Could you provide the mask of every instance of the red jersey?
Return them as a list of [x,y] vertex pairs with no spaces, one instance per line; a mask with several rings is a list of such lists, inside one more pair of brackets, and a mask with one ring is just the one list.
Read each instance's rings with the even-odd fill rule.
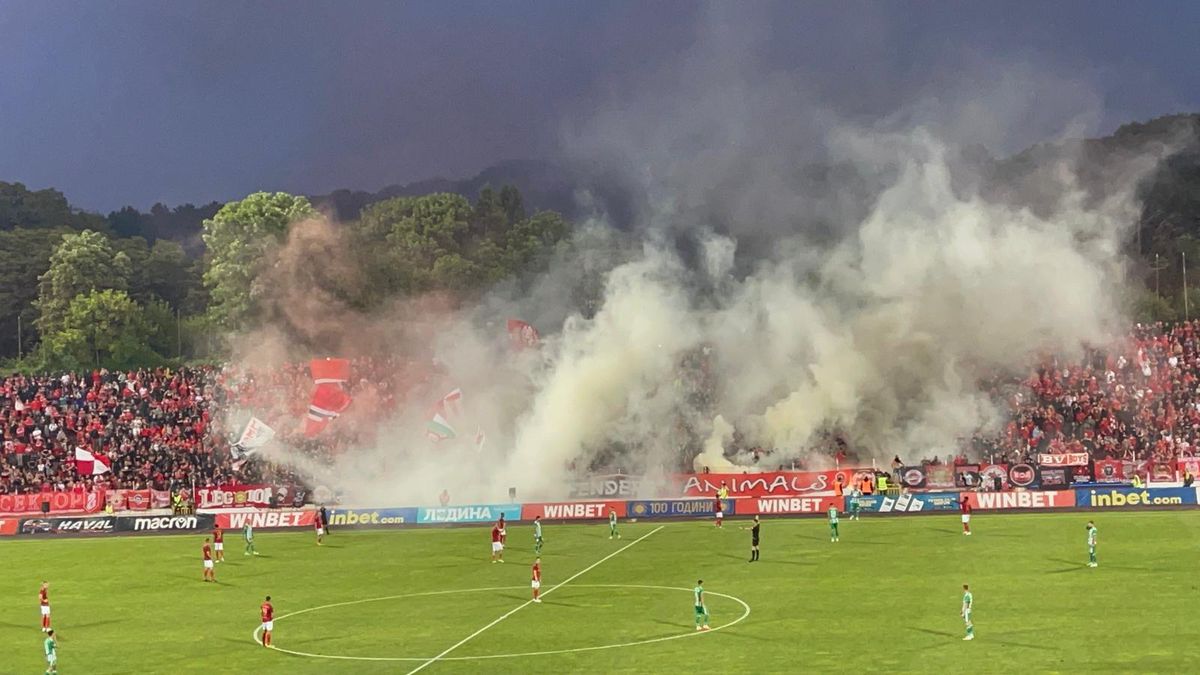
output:
[[959,502],[960,509],[963,514],[970,514],[972,511],[972,507],[968,500],[964,498]]
[[41,606],[49,606],[48,595],[48,591],[45,589],[39,589],[39,601]]
[[532,581],[540,581],[541,573],[540,564],[536,563],[532,565]]
[[499,525],[494,525],[491,532],[492,542],[500,542],[501,540],[500,528]]
[[319,512],[314,514],[314,529],[320,529],[324,526]]
[[211,550],[209,544],[205,543],[202,548],[203,560],[211,560]]
[[273,620],[273,606],[268,602],[264,602],[261,607],[261,611],[262,621],[265,623]]
[[216,528],[213,532],[213,537],[214,543],[218,544],[223,543],[223,532],[220,528]]

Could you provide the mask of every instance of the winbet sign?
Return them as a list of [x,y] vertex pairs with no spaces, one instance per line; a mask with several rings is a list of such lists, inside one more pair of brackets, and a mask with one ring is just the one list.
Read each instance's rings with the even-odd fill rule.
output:
[[1076,506],[1091,508],[1137,508],[1158,506],[1197,505],[1196,490],[1187,488],[1139,489],[1126,488],[1100,489],[1078,490],[1076,494]]

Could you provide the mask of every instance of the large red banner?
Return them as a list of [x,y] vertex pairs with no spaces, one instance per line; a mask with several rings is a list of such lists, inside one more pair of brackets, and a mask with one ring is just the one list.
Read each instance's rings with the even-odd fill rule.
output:
[[273,486],[264,484],[247,484],[243,485],[236,484],[212,487],[196,488],[196,508],[270,507],[274,490]]
[[1187,458],[1181,458],[1177,460],[1177,468],[1181,476],[1185,470],[1190,472],[1194,477],[1200,477],[1200,457],[1189,457]]
[[1122,483],[1126,481],[1125,468],[1124,464],[1121,460],[1108,459],[1104,460],[1097,460],[1094,462],[1095,472],[1094,478],[1096,482],[1107,483]]
[[626,513],[626,502],[620,501],[602,501],[598,502],[571,502],[526,504],[522,506],[521,520],[530,520],[539,517],[549,520],[600,520],[608,518],[610,511],[615,511],[618,517],[624,517]]
[[93,513],[101,510],[105,502],[105,492],[102,488],[89,492],[50,492],[34,494],[0,494],[0,513],[9,514],[35,513],[41,511],[43,499],[49,497],[50,513]]
[[819,514],[826,513],[831,506],[836,506],[839,510],[843,509],[843,498],[826,496],[794,496],[792,497],[770,497],[739,499],[735,508],[737,514]]
[[844,485],[848,489],[855,474],[866,469],[843,469],[826,471],[795,471],[729,474],[716,473],[698,474],[679,474],[675,477],[681,495],[693,497],[715,497],[723,482],[728,487],[731,497],[757,496],[782,496],[832,492],[836,476],[841,475]]
[[994,492],[964,492],[970,505],[977,510],[1029,509],[1041,509],[1075,507],[1075,494],[1069,490],[1063,491],[1016,491]]
[[15,535],[17,532],[20,520],[17,518],[0,518],[0,536],[6,536]]
[[1088,453],[1076,453],[1048,454],[1044,453],[1038,455],[1038,464],[1045,466],[1086,466],[1090,458]]
[[312,510],[302,511],[273,511],[240,512],[216,514],[215,519],[217,526],[226,529],[240,529],[248,523],[252,528],[312,527],[314,523],[317,512]]

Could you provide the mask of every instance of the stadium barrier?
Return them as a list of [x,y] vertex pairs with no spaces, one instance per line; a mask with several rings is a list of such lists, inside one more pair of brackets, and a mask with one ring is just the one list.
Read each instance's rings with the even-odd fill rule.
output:
[[50,514],[72,514],[95,513],[104,509],[106,498],[105,490],[98,489],[90,492],[68,491],[58,491],[29,494],[0,494],[0,514],[11,515],[42,513],[43,504],[47,504]]
[[418,509],[417,523],[427,524],[485,523],[498,520],[501,514],[506,520],[514,522],[520,520],[522,506],[518,504],[483,504],[445,507],[422,507]]
[[[886,513],[912,513],[928,511],[953,511],[959,509],[959,492],[941,493],[927,492],[929,493],[905,493],[894,498],[889,496],[875,495],[865,495],[857,498],[860,510],[865,512]],[[849,498],[847,498],[845,510],[849,510]]]
[[[681,499],[679,500],[648,500],[630,501],[627,505],[627,513],[628,517],[648,518],[702,516],[711,516],[714,512],[715,499]],[[722,501],[723,513],[727,515],[735,515],[735,500],[727,499]]]
[[354,528],[391,527],[401,525],[412,524],[418,521],[418,508],[414,507],[404,508],[360,509],[335,508],[328,510],[329,526]]
[[549,520],[606,520],[611,512],[616,512],[618,517],[625,517],[627,513],[627,503],[623,501],[577,501],[567,502],[522,504],[520,520],[529,521],[539,517]]
[[1197,505],[1197,488],[1107,488],[1100,488],[1075,490],[1075,506],[1080,508],[1097,509],[1120,508],[1141,508],[1157,506]]
[[812,497],[798,496],[794,497],[754,497],[738,500],[736,508],[739,515],[797,514],[825,514],[832,505],[843,509],[843,498],[826,496]]
[[18,530],[19,535],[67,534],[107,534],[116,531],[116,518],[112,516],[100,516],[96,517],[70,517],[26,518],[21,520]]
[[122,532],[194,531],[212,529],[215,523],[215,516],[208,514],[196,514],[190,515],[134,516],[116,516],[116,530]]

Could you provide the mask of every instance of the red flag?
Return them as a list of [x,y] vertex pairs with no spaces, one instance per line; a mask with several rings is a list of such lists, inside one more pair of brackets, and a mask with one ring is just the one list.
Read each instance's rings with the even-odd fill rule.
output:
[[507,329],[512,346],[515,351],[520,351],[524,349],[537,347],[540,341],[540,337],[536,329],[531,325],[524,321],[516,319],[509,319],[507,322]]
[[347,359],[315,359],[310,362],[310,370],[315,384],[305,421],[304,434],[310,438],[320,434],[331,420],[339,416],[351,403],[351,398],[344,388],[344,384],[349,380],[350,364]]
[[78,446],[75,451],[75,465],[78,472],[83,475],[99,475],[109,471],[111,463],[109,459],[101,455],[94,454]]

